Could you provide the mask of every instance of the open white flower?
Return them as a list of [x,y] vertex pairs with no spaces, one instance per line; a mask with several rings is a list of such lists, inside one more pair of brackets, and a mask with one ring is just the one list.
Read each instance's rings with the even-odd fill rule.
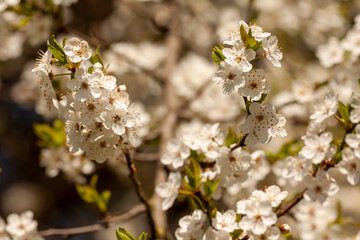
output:
[[202,227],[203,227],[206,220],[206,216],[201,210],[197,209],[191,214],[193,215],[187,215],[183,217],[179,220],[179,225],[180,227],[176,230],[175,235],[177,240],[188,240],[193,239],[200,240],[203,233]]
[[[37,236],[37,228],[38,224],[36,220],[33,219],[34,214],[30,211],[26,211],[20,215],[16,214],[11,214],[7,217],[7,221],[6,230],[15,240],[30,239],[31,239],[35,236]],[[41,237],[38,238],[42,239]]]
[[237,212],[241,214],[246,214],[239,223],[239,227],[245,231],[250,231],[257,235],[260,235],[265,233],[268,227],[270,227],[277,222],[277,217],[273,210],[272,205],[263,191],[255,191],[250,198],[246,200],[242,200],[237,203]]
[[338,108],[337,95],[331,90],[325,94],[324,99],[319,99],[317,102],[314,107],[315,109],[315,113],[310,116],[310,119],[312,119],[318,123],[320,123],[326,120],[330,117],[335,114]]
[[276,67],[281,67],[281,65],[280,61],[283,57],[283,53],[280,50],[278,46],[278,40],[276,36],[272,36],[268,39],[266,39],[266,38],[262,40],[263,48],[266,54],[266,58],[271,61],[272,64]]
[[319,59],[322,66],[326,68],[330,68],[331,67],[335,64],[342,62],[344,58],[344,50],[341,44],[337,38],[333,37],[329,39],[328,43],[321,45],[317,48],[316,55]]
[[252,49],[246,49],[244,44],[241,40],[237,40],[236,42],[235,40],[233,47],[231,48],[224,48],[222,51],[223,55],[226,57],[225,62],[231,65],[235,65],[243,72],[248,72],[252,69],[252,65],[249,61],[253,60],[255,58],[256,54]]
[[244,76],[245,81],[243,85],[239,87],[238,92],[241,95],[248,98],[248,100],[254,101],[258,101],[261,98],[262,94],[267,94],[270,90],[270,86],[265,78],[265,74],[263,70],[261,69],[256,69],[244,74]]
[[88,43],[86,41],[82,41],[76,37],[73,37],[67,41],[65,45],[64,50],[65,54],[69,57],[70,61],[74,63],[77,63],[83,60],[88,60],[92,55],[92,51],[89,47]]
[[76,100],[80,101],[84,101],[90,97],[91,96],[95,98],[99,98],[101,95],[101,90],[99,86],[99,84],[100,80],[103,76],[102,72],[95,72],[89,75],[87,70],[83,68],[79,68],[75,73],[75,78],[67,81],[67,87],[71,90],[75,91],[75,96]]
[[0,240],[11,240],[10,236],[5,232],[5,227],[6,225],[4,220],[0,217]]
[[271,203],[272,207],[276,207],[279,206],[282,201],[283,200],[287,197],[288,193],[287,191],[281,191],[280,187],[279,187],[275,185],[271,185],[273,186],[266,187],[264,191],[266,194],[268,198]]
[[285,160],[285,165],[283,170],[282,171],[282,177],[287,178],[292,178],[296,180],[297,181],[302,181],[304,177],[304,176],[308,174],[310,169],[311,169],[312,164],[312,160],[311,159],[307,159],[303,157],[299,156],[298,157],[288,156]]
[[358,151],[353,152],[350,148],[345,148],[342,153],[342,159],[340,163],[338,165],[339,170],[342,174],[346,175],[347,180],[350,184],[355,185],[359,183],[360,177],[360,152]]
[[255,40],[257,41],[261,41],[266,38],[270,36],[271,34],[272,33],[264,32],[263,28],[255,24],[251,24],[250,27],[242,20],[239,22],[240,26],[243,25],[246,32],[248,33],[251,28],[251,33]]
[[184,165],[184,161],[190,156],[190,149],[178,139],[171,139],[167,144],[167,151],[161,158],[161,162],[165,165],[171,165],[176,169],[183,166]]
[[360,121],[360,95],[356,93],[353,93],[351,97],[350,104],[353,109],[351,110],[350,115],[350,119],[352,123],[359,123]]
[[[261,41],[265,38],[269,37],[271,34],[272,33],[264,32],[262,28],[262,27],[259,26],[255,24],[250,25],[250,27],[248,26],[249,25],[242,20],[239,23],[241,28],[242,25],[248,35],[250,28],[251,30],[252,35],[256,41]],[[241,40],[241,36],[239,31],[235,32],[232,32],[231,36],[230,34],[231,39],[227,41],[224,41],[224,44],[231,45],[233,45],[235,41],[240,40]]]
[[332,140],[332,134],[329,132],[325,132],[320,135],[321,136],[313,135],[306,135],[304,139],[305,146],[303,147],[299,153],[301,156],[312,161],[314,164],[318,164],[322,162],[323,160],[328,159],[328,160],[332,158],[332,157],[335,153],[335,151],[334,147],[330,146],[330,144]]
[[360,125],[356,125],[355,129],[356,133],[351,133],[346,135],[345,140],[346,144],[347,144],[355,151],[353,152],[358,152],[359,156],[360,154]]
[[308,201],[314,201],[317,199],[324,206],[330,205],[329,204],[329,199],[328,197],[336,194],[339,190],[339,188],[334,179],[330,177],[329,173],[323,170],[319,170],[316,175],[315,177],[314,177],[310,175],[306,175],[303,180],[303,185],[307,188],[305,192],[304,193],[304,199]]
[[220,84],[222,84],[222,89],[224,94],[228,95],[232,93],[235,89],[244,85],[244,77],[242,73],[242,72],[237,65],[230,65],[229,63],[225,62],[221,62],[220,67],[220,69],[213,75],[212,79],[215,83]]
[[240,128],[245,134],[249,134],[244,142],[248,145],[252,145],[258,142],[263,143],[267,143],[271,138],[269,131],[270,128],[277,125],[278,121],[276,114],[272,105],[268,103],[262,104],[255,102],[250,105],[249,109],[250,113],[247,117],[244,124]]
[[165,211],[169,209],[172,206],[178,195],[178,191],[180,186],[181,186],[181,174],[178,172],[171,172],[168,177],[168,181],[163,183],[161,183],[155,188],[156,192],[160,197],[164,199],[162,203],[162,210]]
[[229,210],[224,213],[222,213],[218,211],[216,214],[216,218],[213,219],[213,227],[214,227],[219,230],[223,230],[228,232],[230,233],[234,231],[238,227],[236,221],[236,212],[232,210]]

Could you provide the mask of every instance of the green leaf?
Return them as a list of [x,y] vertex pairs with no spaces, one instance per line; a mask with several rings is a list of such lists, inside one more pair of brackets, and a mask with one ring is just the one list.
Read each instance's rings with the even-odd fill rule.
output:
[[241,40],[245,43],[248,37],[248,34],[245,29],[243,25],[242,26],[241,24],[240,29]]
[[225,143],[226,147],[230,147],[232,144],[237,143],[240,141],[240,137],[237,135],[235,131],[234,132],[230,126],[228,132],[226,139],[225,138]]
[[107,205],[110,199],[112,194],[110,190],[103,190],[105,191],[101,192],[101,196],[105,204]]
[[200,155],[197,151],[191,150],[190,157],[191,158],[195,160],[199,163],[201,163],[206,157],[204,153],[200,153]]
[[120,227],[117,231],[116,229],[116,234],[117,240],[135,240],[134,236],[123,228]]
[[93,54],[89,60],[92,64],[99,63],[103,66],[103,62],[100,55],[100,44],[97,48],[95,53],[93,53]]
[[67,63],[67,59],[62,47],[60,45],[56,40],[54,35],[53,34],[49,41],[48,48],[51,52],[56,60],[61,64],[64,65]]
[[243,232],[244,231],[240,229],[236,229],[238,230],[235,230],[231,233],[230,234],[233,240],[237,240]]
[[76,184],[76,189],[80,197],[86,202],[94,205],[98,208],[101,213],[103,213],[107,211],[107,206],[111,196],[111,191],[108,190],[104,190],[100,195],[96,188],[98,179],[98,175],[94,174],[92,177],[89,185],[82,185]]
[[143,232],[138,238],[137,240],[147,240],[147,233]]
[[192,190],[197,191],[199,187],[200,179],[200,167],[196,160],[195,160],[191,158],[189,166],[184,168],[186,176],[188,177],[189,182],[189,186],[190,186]]
[[62,42],[62,47],[66,47],[65,46],[67,40],[67,37],[64,37],[63,41]]
[[257,102],[261,104],[266,98],[267,96],[267,94],[262,94],[261,98],[257,101]]
[[338,101],[339,111],[341,117],[345,122],[347,126],[352,123],[350,121],[349,106],[345,106],[341,101]]
[[91,188],[95,189],[97,188],[97,184],[99,176],[96,174],[94,174],[91,178],[89,185]]
[[34,131],[38,138],[41,140],[37,142],[38,146],[43,147],[59,147],[65,145],[66,141],[66,135],[64,129],[64,124],[61,120],[57,120],[53,123],[53,127],[48,124],[38,124],[36,123],[33,125]]
[[212,57],[214,61],[214,63],[219,64],[226,59],[222,52],[222,51],[224,48],[220,43],[219,46],[214,46],[216,47],[212,48]]
[[95,203],[97,199],[97,195],[95,190],[90,187],[86,185],[82,185],[76,184],[76,188],[77,192],[81,198],[83,200],[88,203]]
[[210,199],[215,191],[220,181],[220,179],[213,180],[207,179],[207,181],[203,184],[204,192],[208,199]]

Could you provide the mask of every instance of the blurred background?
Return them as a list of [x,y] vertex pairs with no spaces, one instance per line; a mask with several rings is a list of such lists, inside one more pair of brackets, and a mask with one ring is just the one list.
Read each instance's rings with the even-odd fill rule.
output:
[[[238,0],[234,1],[226,0],[121,0],[1,0],[0,5],[0,136],[0,215],[4,218],[11,213],[32,210],[39,223],[39,229],[76,227],[96,223],[99,219],[98,213],[80,199],[73,184],[86,181],[96,171],[99,176],[98,189],[110,189],[112,193],[108,211],[113,214],[120,213],[138,204],[138,200],[127,177],[127,170],[123,163],[94,164],[86,173],[77,170],[76,174],[60,173],[53,177],[49,177],[40,163],[40,155],[45,154],[33,129],[34,123],[53,123],[58,114],[47,110],[35,76],[32,72],[39,49],[46,52],[48,39],[54,34],[60,43],[64,37],[75,37],[88,41],[94,52],[98,45],[105,65],[109,64],[108,72],[116,77],[119,84],[126,84],[131,100],[142,104],[145,115],[143,134],[144,142],[137,150],[135,157],[139,175],[147,196],[152,194],[160,144],[159,129],[169,109],[166,101],[167,97],[165,91],[166,81],[170,81],[177,97],[175,105],[180,105],[177,124],[169,130],[175,134],[177,130],[196,120],[205,123],[221,122],[225,133],[228,126],[232,126],[239,133],[237,126],[243,121],[244,108],[241,97],[235,93],[229,96],[223,95],[220,87],[210,81],[218,66],[212,62],[211,48],[227,39],[232,31],[238,31],[240,19],[259,25],[267,32],[277,36],[283,53],[282,68],[274,68],[269,61],[255,61],[256,67],[265,69],[272,90],[267,100],[276,106],[286,117],[288,136],[282,139],[275,139],[268,145],[257,145],[254,149],[265,148],[274,153],[285,143],[296,139],[305,134],[308,119],[315,99],[323,94],[326,88],[321,88],[325,83],[336,91],[341,101],[347,102],[352,91],[359,91],[359,60],[345,61],[333,66],[324,66],[317,57],[317,49],[334,37],[340,41],[356,24],[355,18],[360,12],[360,1],[313,0]],[[360,195],[359,187],[350,187],[344,176],[338,174],[341,191],[336,197],[342,200],[345,213],[360,220],[360,208],[353,199],[359,199]],[[133,219],[117,224],[137,236],[144,231],[148,231],[145,215],[141,214]],[[189,212],[186,202],[178,202],[168,212],[170,234],[178,227],[178,219]],[[68,237],[72,239],[115,239],[114,227],[100,232]],[[180,43],[175,65],[168,73],[169,55],[174,54],[167,41],[169,34],[174,34]],[[257,183],[259,187],[279,183],[275,182],[276,173],[269,164],[263,178]],[[344,130],[336,128],[335,122],[331,122],[335,138],[341,139]],[[230,197],[220,204],[220,209],[234,205]],[[295,187],[284,181],[283,188]],[[246,191],[235,199],[248,195]],[[55,236],[47,239],[63,239]]]

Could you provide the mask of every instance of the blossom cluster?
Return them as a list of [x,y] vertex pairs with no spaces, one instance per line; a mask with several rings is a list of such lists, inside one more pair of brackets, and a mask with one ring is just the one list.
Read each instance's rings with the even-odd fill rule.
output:
[[[177,239],[181,240],[190,239],[227,239],[225,240],[232,239],[230,235],[240,229],[244,230],[241,234],[240,239],[248,235],[248,239],[280,239],[280,231],[278,227],[272,226],[277,222],[277,217],[273,210],[273,208],[277,207],[287,195],[287,191],[281,191],[279,187],[274,185],[267,188],[263,191],[259,190],[254,191],[248,199],[239,201],[237,203],[237,207],[236,211],[232,210],[228,210],[224,212],[217,211],[211,220],[210,226],[207,221],[206,214],[200,210],[196,210],[190,215],[185,216],[179,220],[180,227],[177,229],[175,234]],[[239,216],[242,216],[240,220]]]
[[[219,69],[212,78],[215,83],[222,84],[222,89],[224,94],[230,94],[235,90],[251,104],[247,109],[249,114],[241,128],[242,132],[248,135],[246,142],[247,145],[253,145],[257,143],[267,143],[275,136],[286,136],[286,132],[284,129],[286,121],[282,115],[276,112],[275,108],[270,103],[261,104],[270,90],[270,86],[266,80],[264,70],[260,69],[253,69],[251,61],[264,56],[276,67],[281,67],[280,61],[283,56],[278,45],[278,40],[276,36],[271,36],[272,33],[264,32],[262,28],[256,24],[249,26],[243,21],[239,21],[240,29],[238,32],[234,32],[230,35],[231,39],[224,42],[224,46],[221,52],[222,56]],[[256,52],[261,46],[264,53],[256,58]]]
[[[125,85],[118,86],[115,77],[106,73],[106,69],[103,65],[99,54],[95,54],[86,42],[74,37],[64,42],[62,47],[53,38],[49,44],[49,49],[42,55],[33,71],[37,74],[42,91],[46,102],[49,109],[55,109],[58,113],[60,117],[65,123],[65,130],[67,138],[67,143],[72,154],[79,155],[85,153],[86,157],[100,163],[110,159],[118,159],[123,157],[123,151],[127,151],[133,148],[139,144],[140,140],[137,132],[140,128],[141,110],[136,104],[131,104],[126,89]],[[58,76],[68,76],[63,79],[68,90],[64,91],[59,91],[56,86]]]
[[0,217],[0,240],[23,240],[25,239],[30,240],[40,240],[44,239],[37,233],[37,228],[38,224],[36,220],[33,219],[34,215],[32,211],[26,211],[19,215],[14,213],[9,215],[7,218],[7,223]]

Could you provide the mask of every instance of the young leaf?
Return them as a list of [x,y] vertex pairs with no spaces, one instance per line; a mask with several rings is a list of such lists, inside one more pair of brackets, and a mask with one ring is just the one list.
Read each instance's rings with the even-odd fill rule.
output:
[[117,231],[116,229],[116,234],[117,240],[135,240],[134,236],[123,228],[120,227]]
[[64,124],[61,120],[57,120],[53,123],[53,127],[48,124],[39,124],[35,123],[33,127],[34,129],[35,134],[41,139],[37,142],[40,147],[59,147],[65,145],[66,141],[66,137],[64,129]]
[[225,138],[225,143],[226,147],[230,147],[232,144],[237,143],[240,141],[240,137],[237,135],[235,131],[234,132],[230,126],[228,132],[226,139]]
[[223,50],[224,48],[220,43],[219,46],[214,46],[216,47],[212,48],[212,57],[213,59],[215,64],[219,64],[226,59],[222,52],[222,48]]
[[67,59],[62,47],[60,45],[56,40],[54,35],[53,34],[49,41],[48,46],[48,48],[53,55],[56,60],[61,64],[64,65],[67,63]]
[[351,122],[350,121],[349,106],[345,106],[341,101],[338,101],[339,108],[339,112],[342,119],[344,119],[345,122],[348,126]]
[[147,240],[147,233],[143,232],[138,238],[137,240]]
[[242,26],[241,24],[240,29],[241,40],[245,43],[248,37],[248,33],[246,31],[243,25]]

